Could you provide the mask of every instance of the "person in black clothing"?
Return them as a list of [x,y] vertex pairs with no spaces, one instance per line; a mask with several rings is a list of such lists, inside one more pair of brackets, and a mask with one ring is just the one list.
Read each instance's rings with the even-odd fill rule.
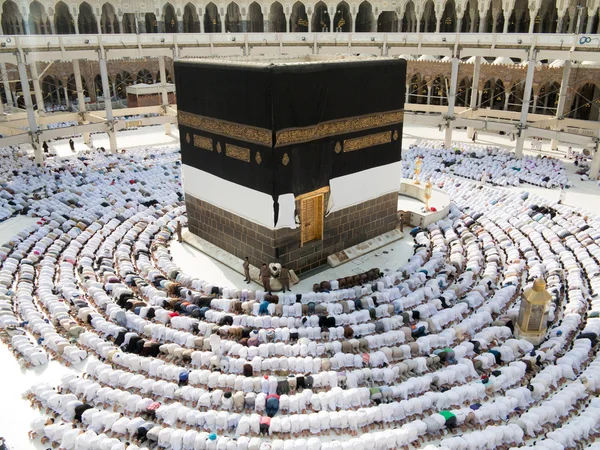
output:
[[75,147],[74,142],[71,137],[69,140],[69,145],[71,149],[72,152],[75,152]]
[[44,141],[42,145],[42,147],[44,151],[44,153],[48,153],[49,151],[49,147],[46,141]]

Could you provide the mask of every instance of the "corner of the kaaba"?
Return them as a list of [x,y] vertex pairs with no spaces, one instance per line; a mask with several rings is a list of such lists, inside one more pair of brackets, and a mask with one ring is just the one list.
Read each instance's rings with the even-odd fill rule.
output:
[[[406,73],[406,61],[398,58],[338,59],[330,61],[321,59],[309,63],[231,64],[212,61],[178,61],[175,65],[183,174],[189,229],[194,234],[238,257],[248,255],[256,262],[280,262],[300,274],[326,263],[328,256],[393,230],[397,224],[397,199],[399,184]],[[362,89],[355,88],[358,81]]]

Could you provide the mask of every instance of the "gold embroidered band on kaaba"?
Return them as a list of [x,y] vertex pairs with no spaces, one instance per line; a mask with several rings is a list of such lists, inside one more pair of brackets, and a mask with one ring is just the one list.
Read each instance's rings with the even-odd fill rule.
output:
[[[279,147],[308,142],[332,136],[360,131],[403,123],[404,117],[403,110],[391,111],[329,121],[307,127],[281,130],[276,132],[276,140],[275,147]],[[199,130],[269,147],[273,144],[271,130],[239,124],[198,115],[182,111],[178,111],[178,120],[180,124]]]
[[212,139],[202,136],[194,135],[193,138],[193,142],[195,147],[201,148],[206,150],[213,151],[213,143]]
[[312,141],[319,139],[336,135],[349,133],[398,124],[403,122],[404,114],[403,110],[397,110],[354,117],[325,122],[316,125],[294,129],[287,129],[276,132],[276,143],[275,147],[279,147]]
[[226,144],[225,152],[226,156],[250,163],[250,151],[249,149],[230,144]]
[[392,139],[392,131],[388,131],[384,132],[378,133],[373,134],[350,139],[344,140],[343,151],[345,152],[349,152],[383,144],[390,143]]
[[230,122],[193,114],[182,111],[178,111],[178,120],[179,124],[199,130],[233,138],[244,141],[271,147],[272,143],[272,132],[269,130]]

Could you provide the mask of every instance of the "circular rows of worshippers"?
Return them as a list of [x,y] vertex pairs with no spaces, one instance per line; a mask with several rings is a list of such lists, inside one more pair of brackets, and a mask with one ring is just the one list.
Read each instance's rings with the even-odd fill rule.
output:
[[[221,287],[187,274],[173,260],[168,248],[178,223],[186,223],[179,176],[177,148],[137,148],[118,155],[91,154],[77,158],[52,159],[43,169],[3,148],[1,170],[4,218],[19,213],[41,218],[0,247],[0,337],[25,365],[45,365],[51,358],[68,367],[60,385],[36,384],[25,394],[41,415],[32,424],[31,438],[64,449],[132,450],[145,448],[228,450],[243,449],[392,449],[414,447],[450,449],[510,448],[520,446],[551,449],[590,445],[598,435],[600,416],[600,358],[596,357],[600,327],[600,246],[600,221],[593,215],[529,195],[476,184],[447,174],[436,181],[454,199],[448,217],[423,229],[412,229],[413,255],[403,265],[341,289],[335,280],[324,280],[314,292],[268,296],[262,291]],[[539,347],[513,337],[522,291],[540,277],[545,279],[552,298],[549,334]],[[84,368],[83,375],[70,367]]]
[[545,188],[568,187],[569,182],[565,168],[561,160],[555,158],[543,156],[530,156],[526,155],[521,159],[515,158],[513,153],[508,150],[495,147],[484,147],[473,144],[457,143],[450,149],[444,148],[439,141],[425,141],[415,145],[411,145],[408,151],[403,151],[403,178],[414,178],[417,158],[421,158],[422,162],[420,179],[424,180],[429,179],[434,183],[446,176],[458,176],[479,182],[489,183],[495,186],[519,186],[528,184]]

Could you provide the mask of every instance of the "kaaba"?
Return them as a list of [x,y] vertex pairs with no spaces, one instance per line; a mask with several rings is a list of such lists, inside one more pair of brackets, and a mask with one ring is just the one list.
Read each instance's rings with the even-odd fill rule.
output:
[[248,256],[252,264],[278,262],[297,272],[306,271],[326,262],[328,256],[394,229],[397,224],[397,203],[401,174],[401,148],[407,63],[404,59],[350,56],[312,57],[261,59],[191,59],[175,61],[175,76],[185,198],[190,232],[240,258]]

